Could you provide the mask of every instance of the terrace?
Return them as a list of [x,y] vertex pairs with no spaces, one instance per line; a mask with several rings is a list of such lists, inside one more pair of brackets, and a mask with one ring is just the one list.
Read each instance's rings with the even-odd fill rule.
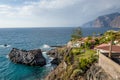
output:
[[108,57],[109,53],[109,49],[110,45],[108,44],[102,44],[98,46],[94,49],[96,49],[99,56],[99,64],[105,71],[106,72],[109,74],[110,74],[111,77],[116,80],[120,80],[120,75],[119,77],[120,73],[120,46],[113,45],[112,48],[112,53],[111,58]]
[[[120,46],[113,45],[112,48],[112,53],[111,57],[112,55],[111,59],[115,61],[116,63],[120,64]],[[102,53],[107,57],[108,57],[109,51],[109,49],[110,45],[108,44],[102,44],[98,46],[95,48],[97,50],[97,54]]]

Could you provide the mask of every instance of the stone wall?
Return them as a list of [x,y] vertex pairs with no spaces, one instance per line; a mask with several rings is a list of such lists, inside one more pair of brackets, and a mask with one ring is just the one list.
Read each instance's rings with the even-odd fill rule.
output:
[[116,63],[104,55],[105,54],[100,53],[99,56],[99,66],[101,66],[105,71],[106,72],[115,80],[120,80],[120,65]]

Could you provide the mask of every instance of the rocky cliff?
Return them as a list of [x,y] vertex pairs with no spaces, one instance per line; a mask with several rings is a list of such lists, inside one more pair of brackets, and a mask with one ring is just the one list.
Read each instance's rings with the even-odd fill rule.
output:
[[19,49],[13,48],[9,54],[9,57],[12,62],[23,64],[29,65],[40,66],[44,66],[46,63],[46,61],[42,54],[41,49],[31,50],[27,51],[25,50],[21,50]]
[[68,68],[68,67],[66,63],[65,62],[61,62],[63,63],[60,63],[60,65],[48,75],[45,79],[46,80],[113,80],[113,78],[107,73],[99,66],[97,65],[99,64],[93,64],[85,73],[81,73],[78,71],[77,70],[72,72],[72,74],[71,71],[73,70],[69,70],[71,74],[71,75],[68,75],[70,76],[66,78],[65,76],[68,76],[66,75]]
[[57,58],[61,60],[61,61],[57,67],[46,76],[45,80],[114,80],[111,78],[112,77],[108,75],[97,63],[94,57],[96,57],[92,54],[94,53],[91,54],[93,55],[89,54],[90,52],[89,50],[87,54],[87,52],[85,53],[74,53],[73,55],[72,51],[76,52],[78,51],[74,51],[79,49],[65,48],[66,49],[62,48],[60,51],[60,49],[50,51],[53,53],[49,53],[49,55],[51,54],[52,56],[56,55],[54,56],[62,54],[65,56],[60,56],[64,58],[60,58],[59,55]]
[[51,62],[53,64],[57,64],[57,65],[62,62],[62,61],[64,58],[64,56],[68,54],[71,48],[66,47],[62,47],[60,48],[56,48],[51,50],[47,52],[47,55],[49,55],[54,58]]
[[100,16],[96,19],[87,23],[84,24],[83,27],[94,27],[98,28],[101,27],[107,27],[120,28],[120,13],[113,13],[111,14]]
[[107,73],[97,64],[94,64],[90,67],[91,68],[87,70],[84,76],[84,80],[113,80],[113,78]]

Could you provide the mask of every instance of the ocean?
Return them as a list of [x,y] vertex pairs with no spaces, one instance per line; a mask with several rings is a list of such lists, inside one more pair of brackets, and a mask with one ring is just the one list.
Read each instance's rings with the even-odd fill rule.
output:
[[[16,64],[10,61],[8,57],[8,55],[12,48],[27,49],[25,50],[37,49],[39,48],[43,50],[48,50],[52,47],[49,46],[64,45],[70,40],[71,36],[72,33],[75,28],[73,27],[61,27],[56,28],[1,28],[0,31],[0,80],[43,80],[44,77],[52,70],[54,66],[51,65],[50,62],[53,59],[47,55],[46,56],[46,52],[43,52],[44,57],[47,59],[47,65],[43,66],[44,67],[34,66],[29,66],[20,64]],[[89,36],[93,34],[94,32],[97,33],[104,33],[105,31],[113,29],[114,30],[120,30],[120,29],[116,28],[82,28],[83,36]],[[7,47],[3,46],[6,44],[7,44]]]

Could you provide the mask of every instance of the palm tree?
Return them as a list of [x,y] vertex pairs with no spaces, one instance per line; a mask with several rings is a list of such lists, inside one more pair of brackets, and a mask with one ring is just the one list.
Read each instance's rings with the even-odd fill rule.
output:
[[108,35],[107,36],[110,40],[109,53],[108,57],[111,58],[112,54],[112,50],[113,42],[115,39],[115,33],[112,31],[108,32]]

